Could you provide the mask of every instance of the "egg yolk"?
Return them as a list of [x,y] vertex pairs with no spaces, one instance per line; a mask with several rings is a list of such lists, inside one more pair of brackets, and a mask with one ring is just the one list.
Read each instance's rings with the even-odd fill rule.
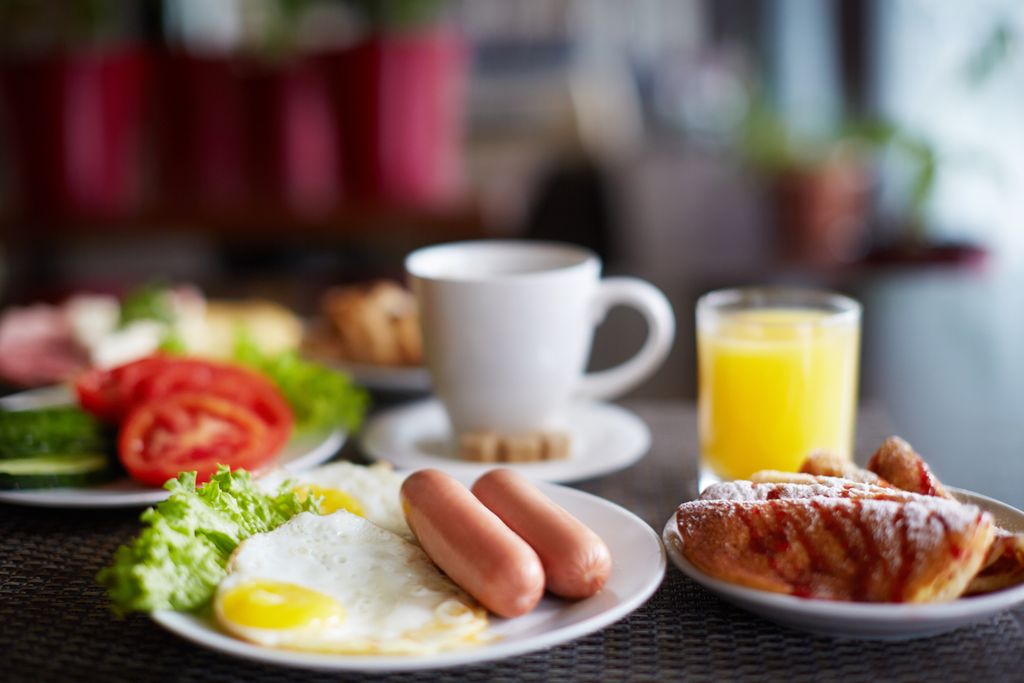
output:
[[320,498],[320,510],[323,515],[330,514],[340,509],[345,510],[361,517],[365,516],[364,508],[356,498],[343,491],[330,488],[323,488],[313,484],[305,484],[293,489],[303,502],[307,497],[312,496]]
[[344,610],[338,602],[326,594],[291,583],[261,580],[242,584],[226,592],[220,600],[221,613],[226,620],[243,627],[283,630],[307,627],[318,627],[335,625],[344,619]]

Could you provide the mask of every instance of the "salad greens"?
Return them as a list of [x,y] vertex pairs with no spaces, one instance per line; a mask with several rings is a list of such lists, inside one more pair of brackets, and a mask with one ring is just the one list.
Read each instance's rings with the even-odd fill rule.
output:
[[334,428],[340,426],[352,432],[360,425],[368,405],[368,394],[352,382],[348,375],[303,359],[294,350],[267,355],[247,334],[238,334],[234,351],[234,360],[266,375],[274,382],[293,410],[297,431],[308,431]]
[[96,580],[107,588],[115,613],[122,614],[133,611],[176,610],[195,610],[209,603],[220,580],[225,576],[228,559],[238,544],[254,534],[271,531],[303,511],[319,512],[319,500],[311,496],[302,501],[296,493],[282,489],[269,494],[254,486],[249,473],[242,470],[232,472],[223,465],[208,483],[196,487],[196,472],[183,473],[164,486],[171,492],[170,497],[142,514],[141,519],[146,526],[130,545],[121,546],[116,553],[113,564],[99,572]]
[[175,320],[175,315],[170,296],[170,290],[164,285],[157,283],[150,283],[139,287],[125,295],[120,304],[120,314],[119,327],[123,328],[132,322],[140,320],[155,320],[171,326]]

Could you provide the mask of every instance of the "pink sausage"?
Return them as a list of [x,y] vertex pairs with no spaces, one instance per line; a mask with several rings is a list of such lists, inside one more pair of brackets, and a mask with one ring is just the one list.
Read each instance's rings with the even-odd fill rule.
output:
[[490,511],[464,485],[438,470],[428,469],[411,474],[403,483],[401,491],[404,512],[410,527],[431,559],[457,584],[489,610],[503,617],[514,617],[527,613],[535,607],[543,594],[545,581],[543,569],[537,553]]
[[611,573],[612,558],[608,547],[598,535],[545,495],[524,477],[509,469],[495,469],[477,480],[471,489],[478,499],[536,551],[546,573],[546,586],[549,591],[565,598],[576,599],[589,597],[601,589]]

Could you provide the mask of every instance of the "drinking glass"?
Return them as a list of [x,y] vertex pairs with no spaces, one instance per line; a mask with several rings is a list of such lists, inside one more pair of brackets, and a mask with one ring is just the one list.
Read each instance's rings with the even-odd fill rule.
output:
[[827,291],[780,288],[755,287],[714,291],[702,297],[697,303],[698,405],[701,464],[700,489],[717,480],[745,479],[760,469],[797,471],[807,454],[823,449],[849,459],[852,452],[857,395],[861,306],[853,299]]

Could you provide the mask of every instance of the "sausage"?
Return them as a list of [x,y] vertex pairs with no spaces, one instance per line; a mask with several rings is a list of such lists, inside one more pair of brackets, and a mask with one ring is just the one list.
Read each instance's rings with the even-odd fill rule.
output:
[[522,475],[507,469],[495,469],[478,479],[471,489],[477,498],[535,550],[540,559],[546,575],[546,586],[549,591],[565,598],[576,599],[588,597],[601,590],[612,569],[612,558],[608,547],[598,535],[564,509],[552,501]]
[[545,581],[542,565],[535,551],[489,510],[462,484],[438,470],[428,469],[410,474],[401,487],[402,504],[408,524],[431,559],[456,583],[492,612],[504,617],[514,617],[527,613],[535,607],[543,595]]

